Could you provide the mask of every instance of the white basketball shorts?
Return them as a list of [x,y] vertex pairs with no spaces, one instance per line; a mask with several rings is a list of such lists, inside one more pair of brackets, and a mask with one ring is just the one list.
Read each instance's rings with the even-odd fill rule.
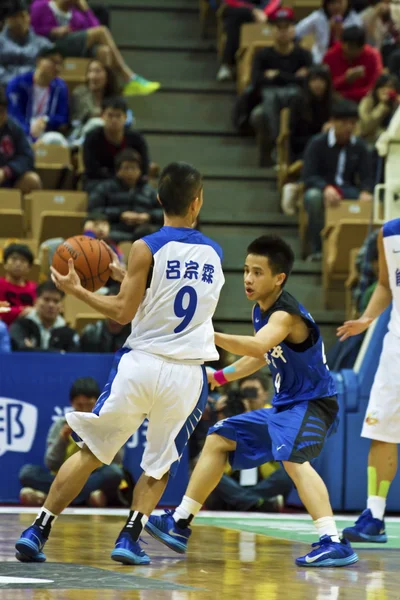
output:
[[369,401],[361,435],[366,438],[392,443],[400,443],[400,339],[389,331],[385,336],[381,355],[378,367],[371,390]]
[[191,435],[202,415],[208,396],[208,388],[205,368],[200,365],[187,365],[164,360],[159,357],[123,347],[116,355],[109,379],[92,413],[74,412],[68,413],[66,417],[68,423],[78,437],[78,442],[81,446],[85,444],[99,460],[106,464],[110,464],[118,451],[136,431],[147,417],[148,418],[147,441],[140,468],[149,476],[159,480],[168,470],[173,477],[179,464],[179,459]]

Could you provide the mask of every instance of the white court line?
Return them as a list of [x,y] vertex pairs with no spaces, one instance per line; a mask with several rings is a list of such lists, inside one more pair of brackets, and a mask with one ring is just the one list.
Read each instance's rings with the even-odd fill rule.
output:
[[[201,511],[196,518],[234,519],[239,520],[249,519],[250,520],[261,520],[265,519],[272,520],[293,520],[312,521],[308,514],[271,513],[232,512],[226,511],[221,512],[217,511]],[[128,509],[118,508],[109,508],[101,509],[81,507],[79,508],[68,508],[62,513],[68,515],[89,516],[93,515],[102,516],[117,516],[126,517],[128,513]],[[34,515],[38,513],[38,508],[32,507],[0,507],[0,515],[15,514],[32,514]],[[339,520],[350,521],[354,521],[358,514],[350,515],[336,514],[335,518]],[[385,517],[385,522],[400,523],[400,517]],[[152,513],[158,515],[163,514],[163,510],[159,509]]]

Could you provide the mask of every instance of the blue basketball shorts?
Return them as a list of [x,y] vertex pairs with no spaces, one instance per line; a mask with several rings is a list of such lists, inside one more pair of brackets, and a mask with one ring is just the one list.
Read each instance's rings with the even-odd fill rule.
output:
[[331,434],[337,424],[338,405],[336,396],[326,398],[301,402],[278,408],[262,409],[245,413],[220,421],[209,429],[208,435],[215,434],[220,435],[236,442],[237,446],[234,452],[231,452],[229,458],[232,468],[237,470],[253,468],[270,461],[288,461],[301,464],[312,460],[320,454],[327,436]]

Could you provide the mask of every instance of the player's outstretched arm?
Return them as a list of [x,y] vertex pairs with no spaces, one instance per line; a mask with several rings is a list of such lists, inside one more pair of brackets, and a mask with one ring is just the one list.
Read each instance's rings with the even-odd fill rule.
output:
[[288,335],[291,329],[293,322],[293,317],[288,313],[281,311],[276,311],[270,318],[268,324],[258,331],[254,337],[248,336],[238,336],[219,333],[215,333],[215,341],[216,345],[236,355],[247,356],[253,357],[265,361],[265,354],[274,347],[282,342]]
[[52,280],[59,289],[82,300],[92,308],[109,318],[121,324],[128,324],[134,317],[145,293],[148,276],[152,261],[152,254],[146,243],[139,239],[133,244],[130,252],[128,269],[117,296],[103,296],[91,292],[83,288],[79,278],[74,269],[73,261],[69,260],[69,273],[65,276],[61,275],[51,266]]
[[258,359],[246,356],[236,361],[230,365],[219,371],[215,371],[214,369],[207,368],[208,381],[212,390],[219,385],[222,385],[251,375],[266,365],[265,359]]
[[379,278],[378,283],[364,312],[358,319],[347,321],[337,329],[337,335],[342,342],[350,337],[364,332],[376,318],[380,316],[389,305],[392,300],[392,295],[389,282],[389,277],[383,242],[383,229],[381,229],[378,236],[378,248]]

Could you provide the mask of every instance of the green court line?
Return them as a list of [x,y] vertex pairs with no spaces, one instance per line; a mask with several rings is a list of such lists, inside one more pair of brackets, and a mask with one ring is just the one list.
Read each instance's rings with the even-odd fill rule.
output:
[[[249,532],[292,541],[310,543],[315,542],[317,538],[315,529],[311,520],[307,521],[298,519],[280,519],[254,518],[254,519],[199,517],[196,522],[200,524]],[[388,542],[385,544],[356,544],[357,548],[389,548],[400,549],[400,523],[387,523]],[[351,521],[338,520],[337,524],[340,531],[351,524]]]

